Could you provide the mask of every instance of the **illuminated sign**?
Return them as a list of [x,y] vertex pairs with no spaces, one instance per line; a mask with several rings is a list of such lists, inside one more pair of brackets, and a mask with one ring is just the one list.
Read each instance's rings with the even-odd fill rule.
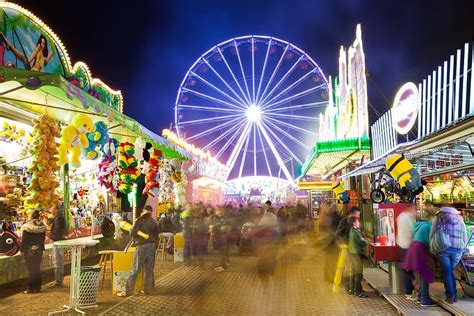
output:
[[408,133],[416,122],[418,111],[419,104],[418,103],[418,90],[415,84],[411,82],[407,82],[398,91],[396,95],[395,100],[392,107],[392,121],[395,128],[398,133],[404,135]]
[[314,190],[323,191],[331,191],[332,189],[332,182],[328,182],[323,181],[319,182],[298,182],[297,187],[300,190],[311,190],[316,191]]

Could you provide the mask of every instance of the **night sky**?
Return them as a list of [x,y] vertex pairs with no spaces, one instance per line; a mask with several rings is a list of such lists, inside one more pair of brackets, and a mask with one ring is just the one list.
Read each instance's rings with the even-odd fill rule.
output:
[[[356,24],[361,22],[369,81],[369,101],[380,112],[385,112],[389,105],[384,96],[391,102],[399,86],[407,81],[419,82],[465,42],[474,38],[474,1],[322,1],[300,0],[201,1],[197,0],[183,1],[176,0],[162,1],[75,1],[29,0],[15,2],[36,14],[62,39],[73,62],[81,60],[88,64],[94,77],[100,78],[114,89],[120,89],[124,96],[125,113],[158,133],[175,119],[173,109],[178,88],[186,72],[198,57],[214,45],[233,37],[255,34],[272,36],[288,41],[308,53],[319,64],[326,76],[337,74],[338,53],[340,45],[348,46],[354,40]],[[372,122],[378,115],[371,115]]]

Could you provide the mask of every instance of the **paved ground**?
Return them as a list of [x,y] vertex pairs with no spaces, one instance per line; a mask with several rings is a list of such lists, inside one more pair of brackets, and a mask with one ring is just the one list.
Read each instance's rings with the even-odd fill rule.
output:
[[370,298],[358,298],[344,294],[333,294],[330,285],[323,283],[321,260],[312,247],[293,244],[280,250],[279,263],[275,277],[270,288],[262,288],[256,273],[256,259],[249,256],[231,256],[231,265],[226,272],[218,273],[213,270],[215,265],[208,261],[205,267],[180,267],[157,280],[155,293],[146,296],[141,294],[126,298],[120,303],[102,313],[102,315],[264,315],[272,314],[277,315],[396,315],[395,311],[387,301],[379,296],[370,288],[366,288]]

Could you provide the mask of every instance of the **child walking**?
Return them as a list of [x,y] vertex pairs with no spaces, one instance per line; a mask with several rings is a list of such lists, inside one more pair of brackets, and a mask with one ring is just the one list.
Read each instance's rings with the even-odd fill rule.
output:
[[348,219],[348,223],[351,228],[349,234],[349,252],[352,265],[352,271],[350,281],[350,287],[351,293],[356,296],[364,298],[369,296],[363,291],[362,287],[363,265],[363,259],[365,256],[365,249],[367,242],[362,236],[360,229],[360,222],[358,218],[352,215]]

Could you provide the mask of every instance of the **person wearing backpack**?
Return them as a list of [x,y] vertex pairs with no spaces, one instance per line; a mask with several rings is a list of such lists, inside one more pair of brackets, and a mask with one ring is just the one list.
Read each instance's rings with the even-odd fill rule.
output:
[[[441,208],[434,220],[430,233],[430,240],[439,239],[434,234],[446,234],[449,240],[447,242],[446,249],[436,252],[436,256],[441,264],[446,298],[446,302],[451,304],[457,301],[456,283],[453,272],[460,261],[462,255],[467,241],[467,233],[465,225],[460,213],[455,208],[446,206]],[[432,252],[434,247],[432,246]]]

